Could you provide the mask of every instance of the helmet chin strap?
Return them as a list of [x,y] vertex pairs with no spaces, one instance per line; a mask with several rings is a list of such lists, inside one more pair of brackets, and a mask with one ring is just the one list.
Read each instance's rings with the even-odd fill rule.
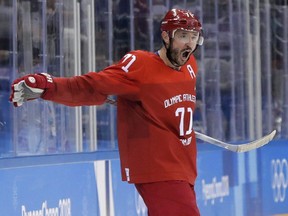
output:
[[172,39],[171,36],[169,40],[170,42],[168,46],[166,43],[166,56],[172,65],[177,68],[181,67],[181,65],[180,65],[176,62],[174,61],[171,55],[171,51],[170,47],[172,46],[170,46],[172,42],[173,37]]
[[166,48],[166,55],[168,59],[173,66],[177,68],[181,67],[181,65],[180,65],[174,61],[171,55],[171,54],[170,50],[171,52],[170,48]]
[[195,52],[199,45],[200,44],[196,44],[196,45],[193,51],[191,52],[194,53]]

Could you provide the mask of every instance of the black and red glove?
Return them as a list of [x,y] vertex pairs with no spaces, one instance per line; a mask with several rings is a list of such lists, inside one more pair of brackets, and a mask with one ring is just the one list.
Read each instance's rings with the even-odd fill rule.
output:
[[38,98],[40,98],[44,91],[50,88],[54,88],[54,84],[52,76],[46,73],[42,73],[38,74],[30,74],[23,77],[17,79],[12,83],[11,88],[11,92],[9,100],[12,102],[15,107],[21,106],[24,102]]

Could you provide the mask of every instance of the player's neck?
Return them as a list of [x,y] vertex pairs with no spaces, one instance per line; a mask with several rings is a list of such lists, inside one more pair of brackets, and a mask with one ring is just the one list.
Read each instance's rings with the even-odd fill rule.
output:
[[177,67],[173,65],[167,57],[166,53],[167,51],[167,49],[163,46],[159,51],[158,49],[158,53],[160,57],[166,65],[176,70],[180,70],[181,67]]

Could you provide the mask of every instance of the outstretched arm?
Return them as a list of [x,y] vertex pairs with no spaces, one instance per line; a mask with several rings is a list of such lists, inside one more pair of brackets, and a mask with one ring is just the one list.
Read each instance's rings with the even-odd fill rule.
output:
[[119,95],[133,98],[133,95],[137,94],[138,88],[134,81],[131,81],[124,72],[111,69],[99,73],[91,72],[84,75],[67,78],[61,77],[52,77],[48,74],[44,73],[38,74],[30,74],[15,80],[12,85],[12,91],[10,97],[10,101],[13,102],[14,106],[21,106],[24,102],[42,97],[43,99],[70,106],[93,105],[99,105],[104,103],[108,95]]
[[42,73],[40,74],[30,74],[15,80],[11,87],[12,91],[9,99],[16,107],[21,106],[24,102],[35,99],[40,98],[40,97],[44,99],[70,106],[85,105],[96,105],[104,103],[106,99],[106,95],[100,93],[94,90],[91,84],[85,82],[85,79],[81,78],[53,78],[48,74]]
[[[48,74],[44,73],[38,74],[30,74],[15,80],[12,85],[12,91],[10,97],[10,101],[16,106],[21,106],[24,102],[38,98],[48,100],[70,106],[95,105],[103,104],[109,95],[117,95],[132,100],[138,100],[137,96],[140,90],[139,83],[136,81],[143,75],[141,69],[143,65],[140,57],[136,60],[140,63],[131,65],[136,59],[136,52],[135,55],[129,54],[125,55],[121,61],[114,65],[110,66],[99,72],[90,72],[84,75],[64,78],[65,77],[52,77]],[[134,56],[135,58],[129,59],[130,56]]]

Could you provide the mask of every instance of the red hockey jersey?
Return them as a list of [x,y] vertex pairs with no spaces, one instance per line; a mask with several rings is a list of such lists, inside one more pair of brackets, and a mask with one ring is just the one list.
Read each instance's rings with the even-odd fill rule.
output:
[[54,78],[55,88],[47,90],[41,98],[71,106],[88,105],[95,105],[104,103],[108,95],[117,95],[118,138],[122,176],[123,180],[133,183],[140,183],[171,180],[184,180],[194,184],[197,175],[196,162],[196,149],[195,134],[193,130],[193,113],[196,101],[196,80],[197,68],[195,59],[192,55],[188,62],[178,71],[167,66],[157,54],[144,51],[132,51],[127,54],[116,64],[108,67],[98,73],[92,72],[83,75],[70,78]]

